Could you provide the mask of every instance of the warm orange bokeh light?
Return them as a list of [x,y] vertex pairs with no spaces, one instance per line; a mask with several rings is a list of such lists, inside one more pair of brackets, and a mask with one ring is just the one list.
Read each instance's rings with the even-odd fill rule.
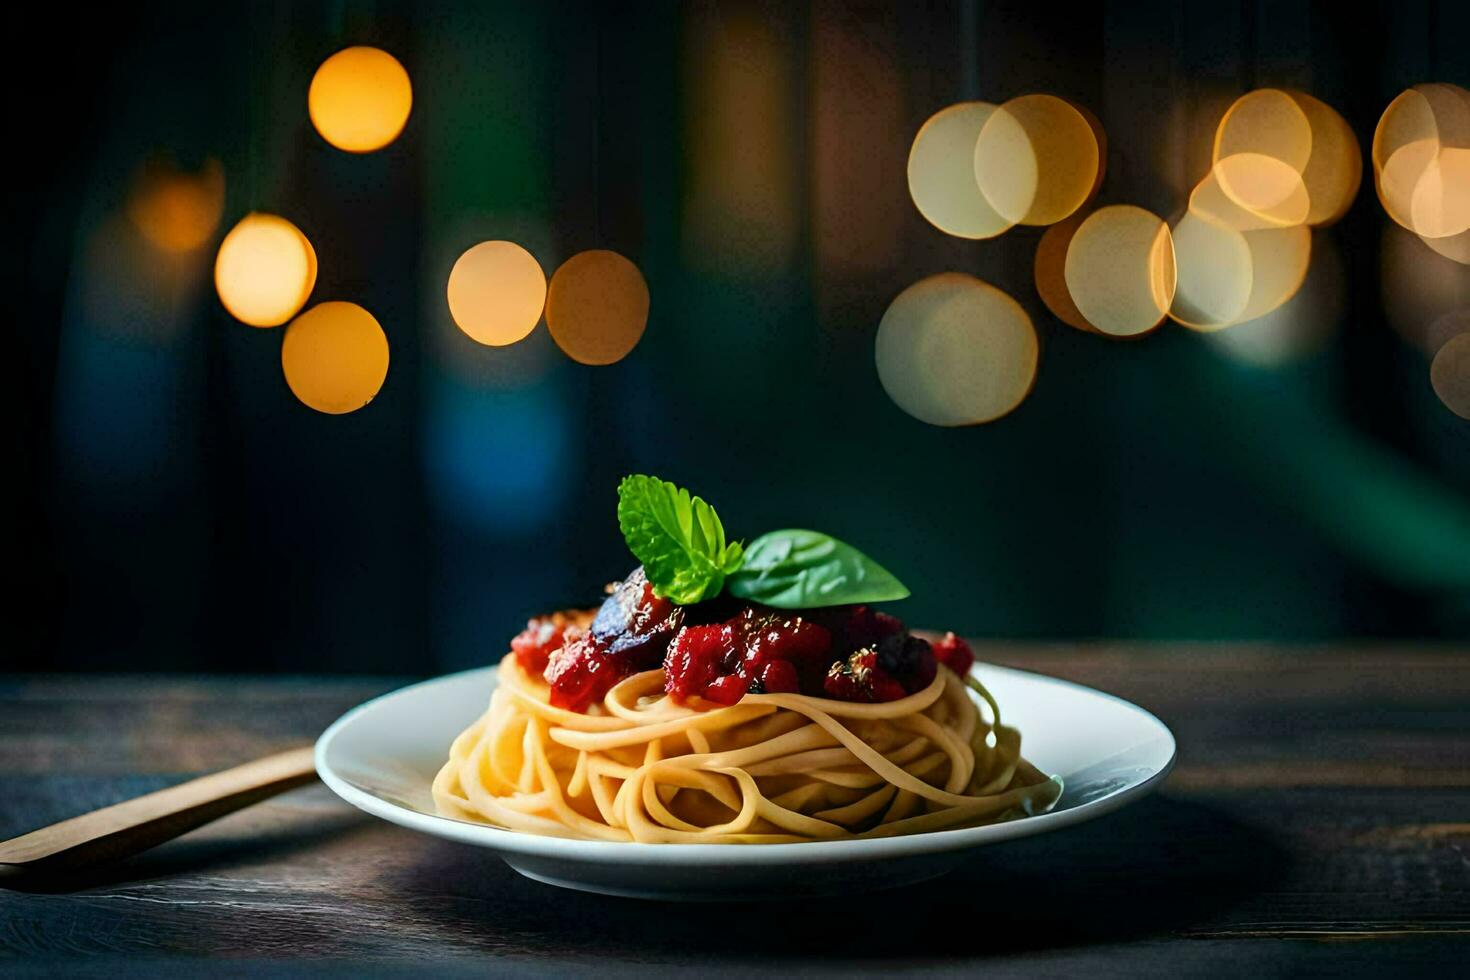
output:
[[[974,154],[981,131],[997,110],[995,105],[984,102],[967,102],[949,106],[936,112],[921,127],[912,144],[907,167],[908,185],[913,202],[923,217],[941,231],[961,238],[982,239],[994,237],[1008,230],[1015,222],[1000,215],[982,193],[976,181]],[[1008,116],[1002,124],[1019,131],[1019,123]]]
[[973,151],[975,181],[994,210],[1009,221],[1027,225],[1050,225],[1067,217],[1084,204],[1099,183],[1100,145],[1091,120],[1072,104],[1052,95],[1032,94],[1012,99],[1001,105],[984,124]]
[[1300,91],[1291,91],[1290,95],[1306,116],[1311,129],[1311,152],[1302,176],[1310,202],[1307,224],[1318,227],[1333,224],[1345,214],[1355,199],[1361,184],[1363,168],[1363,156],[1357,137],[1346,121],[1337,111],[1314,97]]
[[1435,160],[1439,151],[1438,141],[1432,137],[1407,142],[1387,155],[1384,165],[1375,171],[1375,183],[1382,206],[1392,219],[1409,230],[1415,230],[1411,214],[1414,194],[1420,179]]
[[389,347],[384,331],[372,315],[355,303],[334,301],[320,303],[298,317],[286,329],[281,352],[282,369],[289,387],[299,400],[317,411],[328,414],[345,414],[364,407],[378,394],[386,378],[389,362]]
[[[1372,153],[1376,189],[1384,209],[1394,221],[1427,240],[1453,238],[1470,230],[1470,92],[1452,84],[1420,84],[1400,94],[1386,108],[1375,130]],[[1453,256],[1462,249],[1451,244],[1440,251]]]
[[1456,236],[1470,229],[1470,149],[1442,147],[1422,171],[1410,197],[1409,206],[1410,222],[1419,235],[1427,239],[1437,239]]
[[1178,286],[1169,316],[1180,324],[1200,332],[1211,332],[1259,318],[1277,309],[1296,295],[1307,275],[1311,254],[1311,230],[1305,225],[1239,231],[1213,218],[1208,212],[1192,209],[1174,226],[1173,237],[1178,267]]
[[1279,225],[1239,205],[1227,195],[1221,187],[1213,168],[1191,191],[1188,203],[1188,211],[1213,223],[1241,232],[1278,227]]
[[548,329],[557,345],[572,359],[587,365],[607,365],[621,360],[637,345],[646,327],[650,304],[649,290],[637,265],[618,253],[608,250],[588,250],[571,257],[554,273],[548,288],[545,313]]
[[1258,227],[1286,227],[1304,223],[1318,226],[1338,220],[1351,204],[1361,181],[1361,152],[1354,134],[1340,115],[1325,103],[1301,92],[1264,87],[1237,98],[1222,117],[1216,131],[1212,155],[1212,186],[1251,218],[1245,219],[1212,207],[1214,217],[1240,232]]
[[305,304],[315,284],[317,272],[316,256],[310,242],[296,226],[280,216],[253,212],[236,224],[220,244],[215,265],[215,285],[222,303],[233,317],[251,326],[272,327],[285,323]]
[[448,305],[454,322],[472,339],[489,346],[503,346],[515,343],[529,335],[540,319],[546,302],[547,282],[541,266],[531,254],[519,245],[506,241],[487,241],[474,246],[460,256],[450,273],[447,288]]
[[1245,307],[1238,317],[1240,322],[1256,319],[1279,308],[1295,296],[1306,278],[1312,254],[1312,238],[1310,229],[1304,226],[1244,233],[1244,237],[1251,254],[1252,275],[1250,293]]
[[1087,217],[1074,234],[1066,254],[1064,271],[1067,289],[1081,316],[1100,332],[1113,336],[1136,336],[1159,325],[1172,303],[1176,286],[1175,256],[1168,226],[1152,212],[1130,205],[1115,205],[1099,209]]
[[1439,145],[1462,148],[1470,146],[1470,93],[1458,86],[1444,83],[1425,83],[1405,90],[1388,105],[1376,126],[1371,149],[1372,164],[1376,171],[1384,169],[1393,153],[1408,144],[1425,140],[1435,140]]
[[1304,224],[1310,212],[1310,202],[1301,173],[1285,161],[1265,154],[1242,152],[1220,158],[1213,164],[1212,175],[1226,197],[1241,208],[1260,219],[1266,226],[1289,227]]
[[907,288],[890,304],[881,321],[875,343],[875,360],[881,384],[892,400],[909,415],[932,425],[957,426],[993,421],[1009,413],[1024,400],[1034,383],[1039,347],[1034,327],[1023,309],[1010,296],[990,284],[962,273],[944,273],[928,277]]
[[180,172],[167,160],[151,160],[137,176],[127,202],[128,218],[144,237],[157,248],[174,253],[192,252],[204,246],[217,231],[223,212],[225,189],[224,172],[218,160],[208,159],[197,173]]
[[1088,333],[1100,333],[1079,311],[1067,287],[1065,276],[1065,259],[1072,240],[1086,215],[1076,214],[1049,227],[1038,242],[1033,265],[1033,271],[1038,294],[1050,312],[1065,324]]
[[1223,115],[1217,128],[1212,157],[1213,163],[1239,153],[1251,153],[1269,156],[1284,163],[1299,173],[1306,169],[1312,152],[1313,132],[1307,115],[1291,94],[1282,90],[1266,88],[1250,92],[1237,99]]
[[324,61],[313,77],[308,94],[309,115],[319,134],[330,144],[345,151],[356,153],[372,152],[389,144],[402,132],[412,109],[412,87],[407,72],[393,56],[377,48],[357,46],[339,51]]

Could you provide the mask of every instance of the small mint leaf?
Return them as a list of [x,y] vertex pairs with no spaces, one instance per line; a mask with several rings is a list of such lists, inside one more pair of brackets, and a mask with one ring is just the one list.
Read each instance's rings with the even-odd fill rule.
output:
[[682,606],[718,595],[728,574],[739,568],[743,552],[739,543],[728,544],[718,515],[706,501],[673,484],[648,475],[629,475],[619,484],[618,523],[631,552],[639,559],[656,594]]

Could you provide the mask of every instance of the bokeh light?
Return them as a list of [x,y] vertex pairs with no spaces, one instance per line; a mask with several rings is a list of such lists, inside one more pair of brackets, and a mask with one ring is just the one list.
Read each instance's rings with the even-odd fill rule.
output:
[[1296,295],[1306,277],[1311,257],[1311,229],[1303,226],[1238,231],[1193,210],[1173,228],[1179,279],[1171,319],[1200,332],[1209,332],[1259,318],[1280,307]]
[[281,352],[282,369],[289,387],[300,401],[319,412],[336,415],[348,413],[364,407],[378,394],[386,378],[389,362],[388,340],[377,320],[361,306],[350,302],[330,301],[318,304],[296,318],[286,329]]
[[526,214],[512,216],[481,211],[467,211],[448,216],[441,226],[434,227],[424,243],[421,266],[431,280],[437,278],[445,288],[424,291],[419,317],[425,330],[424,347],[436,374],[453,375],[472,389],[489,388],[504,390],[543,383],[549,375],[565,367],[566,358],[547,333],[534,328],[529,336],[511,346],[499,347],[489,357],[483,346],[455,323],[447,301],[448,274],[470,243],[479,241],[487,224],[534,255],[557,255],[558,241],[549,217]]
[[1435,355],[1431,364],[1430,377],[1432,387],[1438,397],[1448,409],[1463,419],[1470,420],[1470,331],[1455,336],[1445,343]]
[[[914,138],[907,165],[909,191],[917,210],[936,228],[954,236],[971,239],[985,239],[1001,234],[1016,224],[996,211],[980,190],[975,173],[975,150],[982,130],[998,108],[985,102],[967,102],[949,106],[937,112],[926,121]],[[1020,129],[1012,116],[1003,124]]]
[[128,197],[126,212],[130,221],[153,246],[166,252],[185,253],[194,251],[205,245],[216,233],[223,213],[225,190],[224,171],[218,160],[208,158],[196,173],[181,172],[169,160],[156,158],[147,162],[136,177]]
[[998,288],[966,274],[951,272],[930,276],[906,288],[889,306],[880,323],[875,344],[875,358],[880,381],[891,399],[905,412],[926,423],[945,427],[990,422],[1007,414],[1022,402],[1034,384],[1039,350],[1037,335],[1029,318],[1017,302]]
[[275,327],[287,322],[304,306],[316,282],[317,264],[315,252],[306,236],[292,223],[276,215],[256,212],[246,216],[227,233],[218,250],[214,273],[216,289],[222,303],[230,314],[242,322],[255,327]]
[[973,150],[974,177],[984,197],[998,214],[1013,224],[1050,225],[1077,211],[1089,198],[1099,183],[1100,147],[1092,121],[1070,102],[1051,95],[1031,94],[1009,100],[993,112],[982,127]]
[[1353,203],[1361,186],[1363,163],[1362,151],[1354,132],[1340,113],[1311,95],[1294,90],[1289,93],[1305,115],[1311,128],[1311,152],[1302,176],[1310,203],[1307,223],[1315,227],[1322,227],[1334,223],[1344,215]]
[[1334,223],[1350,208],[1362,181],[1362,159],[1356,137],[1340,114],[1319,100],[1302,92],[1261,88],[1241,96],[1225,111],[1216,129],[1209,172],[1191,191],[1187,210],[1172,227],[1178,279],[1169,318],[1207,336],[1211,345],[1232,359],[1256,367],[1279,367],[1321,349],[1341,318],[1344,289],[1342,265],[1334,250],[1314,266],[1312,227]]
[[1112,205],[1093,212],[1078,227],[1067,250],[1064,268],[1066,286],[1081,316],[1098,331],[1111,336],[1135,336],[1153,329],[1162,321],[1173,300],[1176,286],[1176,271],[1174,249],[1167,223],[1147,210],[1129,205]]
[[1236,153],[1216,161],[1212,168],[1212,174],[1223,192],[1232,202],[1259,218],[1268,226],[1288,227],[1304,224],[1310,211],[1310,203],[1302,175],[1289,164],[1269,155],[1254,153]]
[[[1221,191],[1234,204],[1257,217],[1263,225],[1282,227],[1304,223],[1316,225],[1334,222],[1349,208],[1361,181],[1361,152],[1352,130],[1335,110],[1313,97],[1296,91],[1267,88],[1250,91],[1236,100],[1223,115],[1216,131],[1212,154],[1212,175]],[[1212,207],[1215,216],[1237,230],[1251,230],[1249,225]]]
[[1470,146],[1470,93],[1456,85],[1441,83],[1425,83],[1408,88],[1389,103],[1376,126],[1371,151],[1372,162],[1375,170],[1382,170],[1394,152],[1412,143],[1432,140],[1443,146],[1462,148]]
[[1310,230],[1303,226],[1242,233],[1251,257],[1251,287],[1246,305],[1239,317],[1240,321],[1253,320],[1277,309],[1295,296],[1306,278],[1312,254],[1312,238]]
[[529,252],[513,242],[497,240],[479,243],[462,254],[452,268],[447,285],[448,304],[452,318],[464,333],[481,344],[498,347],[513,344],[529,335],[541,318],[547,295],[547,282],[541,266]]
[[1196,330],[1220,329],[1238,321],[1250,300],[1253,274],[1251,251],[1243,233],[1199,211],[1189,210],[1171,229],[1177,265],[1177,287],[1168,316],[1179,323]]
[[1212,154],[1212,172],[1221,190],[1232,202],[1271,225],[1284,226],[1305,222],[1310,206],[1303,175],[1312,151],[1312,129],[1304,111],[1288,93],[1277,89],[1259,89],[1239,97],[1224,114],[1217,129]]
[[575,255],[562,264],[552,276],[547,293],[545,314],[549,332],[559,347],[572,359],[587,365],[607,365],[621,360],[637,345],[646,327],[650,304],[649,292],[643,276],[635,264],[617,252],[606,250],[588,250]]
[[1255,90],[1239,97],[1223,114],[1216,132],[1212,157],[1214,163],[1233,155],[1246,153],[1270,156],[1300,173],[1306,169],[1312,151],[1313,133],[1309,119],[1301,106],[1286,91],[1268,88]]
[[1079,213],[1049,227],[1038,242],[1033,265],[1034,278],[1038,294],[1050,312],[1065,324],[1088,333],[1100,332],[1082,316],[1071,296],[1065,280],[1065,259],[1072,240],[1086,215]]
[[1403,91],[1388,104],[1376,125],[1370,150],[1371,162],[1376,173],[1385,167],[1390,156],[1399,149],[1411,143],[1427,140],[1437,140],[1439,131],[1430,99],[1432,95],[1437,102],[1449,93],[1437,85],[1420,85]]
[[1261,316],[1204,334],[1208,343],[1232,360],[1257,368],[1275,369],[1297,362],[1323,349],[1338,328],[1344,312],[1346,284],[1341,256],[1329,233],[1317,232],[1312,237],[1309,265],[1305,281],[1290,300]]
[[1418,180],[1411,195],[1409,208],[1411,225],[1422,238],[1435,239],[1456,236],[1470,229],[1470,150],[1442,146],[1433,159],[1429,160]]
[[407,71],[391,54],[373,47],[355,46],[340,51],[325,60],[314,75],[308,93],[309,115],[319,134],[335,148],[354,153],[365,153],[378,150],[392,142],[405,127],[412,105],[412,89]]
[[1210,221],[1236,231],[1249,231],[1280,227],[1278,223],[1267,219],[1243,207],[1224,192],[1217,177],[1214,168],[1191,191],[1187,210]]
[[1437,140],[1431,137],[1409,142],[1393,150],[1387,157],[1383,166],[1376,171],[1375,184],[1383,207],[1393,220],[1409,230],[1415,230],[1412,215],[1413,197],[1419,181],[1436,158],[1439,148]]
[[[1470,230],[1470,93],[1456,85],[1432,83],[1417,85],[1400,94],[1387,106],[1376,127],[1371,152],[1377,193],[1385,210],[1394,221],[1425,239],[1453,237]],[[1454,255],[1458,248],[1447,249]]]

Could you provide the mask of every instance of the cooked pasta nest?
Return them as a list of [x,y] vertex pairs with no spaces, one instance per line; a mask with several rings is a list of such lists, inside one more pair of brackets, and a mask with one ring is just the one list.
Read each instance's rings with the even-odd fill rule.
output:
[[511,655],[503,660],[488,710],[457,738],[432,787],[435,804],[443,815],[529,833],[579,839],[655,843],[776,843],[895,836],[995,822],[1047,811],[1061,794],[1061,780],[1043,774],[1022,757],[1020,731],[1002,724],[996,700],[973,677],[967,682],[943,666],[929,687],[900,700],[870,705],[794,694],[750,694],[734,705],[678,704],[665,694],[661,668],[626,677],[586,714],[553,707],[544,681],[527,675]]

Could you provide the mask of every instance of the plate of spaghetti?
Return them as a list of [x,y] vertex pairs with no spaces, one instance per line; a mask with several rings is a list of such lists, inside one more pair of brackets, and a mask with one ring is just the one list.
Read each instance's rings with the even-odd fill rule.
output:
[[970,644],[952,634],[917,634],[876,604],[902,600],[909,592],[892,574],[847,544],[817,532],[787,529],[732,544],[708,503],[654,477],[634,476],[619,487],[618,522],[639,567],[607,587],[601,606],[563,610],[531,619],[499,664],[428,681],[369,702],[339,719],[317,742],[317,769],[326,783],[349,803],[395,823],[448,839],[491,848],[527,877],[566,887],[637,897],[724,899],[821,894],[906,884],[944,874],[980,845],[1055,830],[1105,813],[1150,790],[1173,765],[1174,739],[1148,712],[1108,694],[1030,673],[975,663]]

